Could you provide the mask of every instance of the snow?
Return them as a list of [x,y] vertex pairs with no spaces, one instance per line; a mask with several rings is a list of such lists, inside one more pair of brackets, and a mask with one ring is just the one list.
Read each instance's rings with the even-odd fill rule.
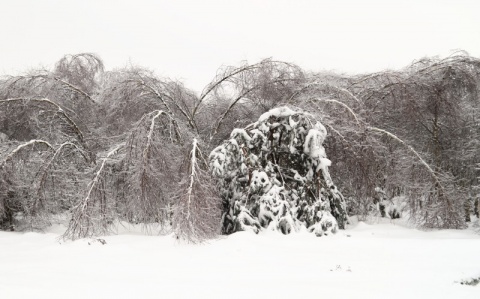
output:
[[285,106],[282,107],[280,107],[272,109],[265,113],[261,115],[258,121],[259,123],[262,122],[263,122],[273,116],[278,118],[279,117],[288,117],[296,114],[298,113]]
[[246,142],[250,142],[251,140],[251,138],[245,130],[237,128],[233,130],[230,136],[230,138],[234,138],[238,135],[243,137]]
[[257,235],[251,232],[240,232],[200,245],[181,244],[171,236],[146,236],[133,229],[121,231],[118,235],[102,237],[106,244],[90,239],[64,242],[58,239],[64,228],[60,226],[51,227],[46,233],[0,232],[0,298],[117,298],[343,298],[403,298],[480,298],[480,285],[472,286],[460,285],[460,281],[480,276],[480,236],[471,230],[449,230],[425,232],[405,227],[400,222],[390,221],[372,225],[358,223],[332,236],[319,238],[305,232],[287,235],[266,230]]
[[304,146],[304,153],[308,155],[313,159],[317,159],[319,158],[326,157],[325,148],[324,150],[323,143],[327,134],[326,130],[323,125],[317,122],[314,128],[310,129],[305,139]]
[[254,170],[252,174],[252,178],[251,180],[250,187],[254,192],[259,190],[268,191],[271,185],[270,181],[267,174],[265,172],[261,171]]

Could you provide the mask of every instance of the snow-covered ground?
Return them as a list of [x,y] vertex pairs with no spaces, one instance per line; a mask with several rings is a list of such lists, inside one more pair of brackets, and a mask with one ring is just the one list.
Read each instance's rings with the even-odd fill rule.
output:
[[171,236],[148,236],[132,231],[102,238],[106,244],[91,239],[66,242],[57,240],[62,228],[58,226],[52,228],[46,233],[22,233],[0,232],[0,298],[215,298],[383,298],[436,298],[480,298],[480,286],[461,285],[460,281],[480,277],[480,235],[471,230],[456,231],[452,230],[424,232],[393,223],[379,223],[371,225],[360,222],[334,236],[318,238],[311,234],[301,233],[285,236],[275,232],[265,232],[258,235],[248,232],[237,233],[202,245],[181,244]]

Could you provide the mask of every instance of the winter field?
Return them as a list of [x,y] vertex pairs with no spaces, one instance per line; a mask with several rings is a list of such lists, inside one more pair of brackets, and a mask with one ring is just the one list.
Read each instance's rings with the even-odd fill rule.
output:
[[106,244],[94,239],[84,239],[64,242],[57,239],[65,228],[59,225],[51,227],[46,233],[0,232],[0,299],[19,298],[330,298],[480,298],[480,285],[473,286],[460,284],[480,277],[480,235],[472,228],[465,230],[420,231],[406,226],[402,222],[382,221],[377,219],[369,224],[362,222],[353,224],[333,236],[318,238],[306,232],[286,236],[276,232],[263,232],[259,235],[249,232],[241,232],[200,245],[181,244],[171,236],[145,235],[135,228],[129,229],[124,228],[116,235],[104,237]]

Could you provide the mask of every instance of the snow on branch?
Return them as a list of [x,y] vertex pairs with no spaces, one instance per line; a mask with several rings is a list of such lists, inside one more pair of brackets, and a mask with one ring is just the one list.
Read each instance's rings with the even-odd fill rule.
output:
[[302,94],[307,91],[313,87],[319,87],[317,86],[323,87],[330,88],[335,90],[342,94],[346,95],[350,98],[354,100],[358,103],[362,103],[353,93],[346,89],[341,87],[335,86],[335,85],[324,82],[318,82],[317,81],[307,84],[298,90],[290,96],[286,103],[291,104],[296,97]]
[[197,141],[195,137],[193,140],[192,146],[192,150],[190,154],[191,158],[190,165],[191,170],[190,173],[190,182],[187,191],[187,198],[188,196],[187,205],[187,217],[186,215],[187,222],[190,218],[190,210],[191,202],[193,195],[193,188],[195,180],[197,176],[197,173],[196,168],[198,168],[197,161]]
[[123,214],[128,222],[143,223],[147,229],[152,225],[164,226],[167,222],[169,205],[171,201],[169,195],[177,183],[176,165],[178,165],[180,142],[180,131],[172,116],[168,112],[157,110],[144,115],[127,138],[125,150],[125,159],[122,164],[123,172],[120,203],[123,207]]
[[315,101],[319,102],[332,103],[340,105],[345,108],[346,108],[348,112],[352,115],[357,123],[358,124],[360,124],[360,122],[356,114],[349,106],[344,103],[334,99],[327,99],[313,98],[309,100],[315,103]]
[[34,146],[38,144],[44,145],[50,150],[54,151],[54,149],[51,144],[46,141],[42,140],[31,140],[27,142],[19,145],[8,154],[5,157],[0,163],[0,169],[4,168],[5,163],[12,159],[17,153],[26,148],[30,146]]
[[232,108],[242,99],[251,92],[257,88],[256,86],[251,88],[250,88],[237,97],[230,103],[228,107],[223,113],[216,121],[216,124],[214,128],[211,132],[210,135],[210,140],[212,140],[215,135],[217,135],[219,127],[225,119],[227,115],[231,112]]
[[170,99],[170,100],[178,110],[187,120],[192,128],[197,129],[194,121],[192,117],[179,105],[178,104],[176,100],[165,94],[162,95],[157,89],[141,80],[140,83],[154,93],[154,94],[164,105],[171,116],[173,121],[176,122],[174,113],[170,108],[164,98],[164,96]]
[[434,179],[438,186],[443,189],[443,187],[438,177],[435,172],[430,166],[420,155],[413,147],[407,144],[401,139],[397,136],[385,130],[374,127],[369,126],[368,125],[367,130],[378,132],[386,135],[390,137],[405,146],[408,150],[414,154],[425,167]]
[[[65,86],[71,90],[82,95],[92,102],[92,103],[97,104],[95,100],[87,93],[78,87],[66,81],[61,79],[58,77],[54,76],[53,79],[58,82]],[[44,76],[47,78],[49,77]]]
[[198,140],[194,138],[192,144],[192,148],[189,154],[188,166],[186,170],[185,176],[174,196],[174,210],[172,222],[175,234],[180,238],[190,242],[197,243],[214,237],[220,234],[221,214],[220,206],[221,201],[214,183],[210,175],[207,171],[208,167],[204,159],[198,146]]
[[144,167],[146,162],[147,164],[147,160],[151,146],[152,142],[152,138],[155,127],[155,120],[161,115],[166,112],[164,112],[159,110],[152,113],[154,113],[154,116],[152,117],[148,133],[147,134],[147,140],[143,153],[143,157]]
[[[85,160],[89,160],[81,149],[72,143],[66,142],[55,149],[48,141],[35,139],[18,145],[0,160],[0,218],[6,216],[7,220],[11,225],[31,229],[41,229],[50,224],[49,220],[53,214],[62,210],[58,202],[67,202],[76,196],[69,196],[76,187],[70,183],[68,176],[56,176],[60,172],[66,175],[64,164],[58,164],[56,168],[51,167],[64,148],[69,147],[77,148],[77,152],[81,152]],[[13,219],[14,213],[23,213],[21,219]],[[68,163],[76,161],[70,155]],[[77,180],[80,175],[76,172],[75,176]]]
[[51,158],[45,163],[44,164],[41,171],[39,172],[41,173],[40,178],[37,189],[38,189],[38,194],[42,193],[41,192],[45,187],[46,180],[51,168],[54,163],[64,150],[65,148],[70,147],[74,149],[75,153],[79,153],[84,159],[88,164],[89,159],[88,155],[80,148],[75,144],[70,142],[65,142],[58,146]]
[[93,103],[97,104],[94,99],[90,95],[80,88],[56,76],[54,76],[45,71],[38,74],[26,76],[17,76],[10,79],[9,85],[7,89],[11,89],[13,91],[17,89],[20,84],[28,84],[27,86],[31,89],[42,87],[50,82],[57,82],[68,89],[83,96]]
[[[216,91],[219,88],[225,83],[229,82],[234,83],[239,86],[239,82],[243,77],[243,79],[247,78],[254,79],[253,73],[256,69],[267,68],[271,66],[281,66],[293,67],[293,65],[284,62],[274,61],[270,59],[266,59],[254,64],[246,64],[242,66],[238,67],[227,67],[220,70],[217,75],[212,82],[208,84],[202,92],[194,108],[192,113],[192,117],[195,117],[199,109],[205,100],[211,93]],[[283,81],[289,80],[288,78]]]
[[77,205],[72,208],[72,217],[68,227],[62,237],[65,239],[70,239],[74,240],[78,238],[83,238],[107,232],[112,220],[108,216],[107,198],[105,182],[105,172],[107,163],[113,156],[117,154],[120,149],[124,145],[120,144],[109,151],[102,160],[100,166],[96,172],[94,177],[89,184],[88,189],[85,196]]
[[243,91],[238,96],[233,99],[229,105],[222,114],[216,121],[216,125],[212,131],[211,129],[210,138],[211,141],[218,133],[219,128],[226,118],[232,111],[235,106],[248,95],[258,89],[262,86],[267,86],[292,80],[290,77],[285,79],[277,79],[266,82],[262,82],[255,84],[251,87],[247,88]]
[[41,99],[31,98],[11,98],[4,100],[0,100],[0,105],[16,104],[30,105],[32,103],[39,104],[37,103],[44,104],[54,107],[56,111],[72,129],[79,141],[86,150],[88,148],[85,142],[83,133],[77,125],[61,106],[54,102],[46,98]]

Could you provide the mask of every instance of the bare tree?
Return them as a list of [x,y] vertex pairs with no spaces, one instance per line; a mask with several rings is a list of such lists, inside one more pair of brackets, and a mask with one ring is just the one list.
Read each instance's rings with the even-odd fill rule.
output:
[[[48,223],[48,216],[68,210],[73,215],[64,237],[73,239],[108,233],[118,221],[166,227],[171,223],[177,236],[195,242],[214,237],[221,223],[226,234],[240,227],[257,230],[271,224],[286,234],[303,221],[320,235],[326,232],[322,226],[345,227],[346,212],[375,212],[377,203],[401,195],[408,197],[410,213],[418,224],[428,227],[459,228],[478,210],[480,147],[480,127],[478,123],[480,84],[480,61],[462,52],[445,59],[424,58],[401,70],[354,76],[347,76],[330,73],[306,73],[293,64],[268,59],[252,64],[220,68],[216,76],[198,96],[178,82],[159,77],[144,68],[134,67],[105,72],[102,60],[91,52],[62,57],[52,70],[36,70],[22,76],[0,78],[0,160],[0,221],[6,228],[13,223],[29,222],[32,229]],[[323,132],[319,119],[329,133],[322,146],[335,166],[327,172],[322,170],[324,160],[307,159]],[[266,111],[286,104],[299,112],[288,119],[282,113],[257,121]],[[295,210],[288,207],[299,203],[292,190],[309,179],[299,197],[306,204]],[[209,171],[215,176],[224,168],[221,194],[213,187]],[[272,196],[252,184],[252,180],[260,184],[264,174],[268,174]],[[208,167],[198,144],[206,153],[214,149]],[[219,220],[218,196],[222,197],[223,219]],[[237,190],[249,195],[238,200]],[[222,158],[236,159],[234,164]],[[337,182],[333,186],[330,172]],[[193,144],[185,144],[195,136]],[[230,192],[233,183],[236,191]]]

